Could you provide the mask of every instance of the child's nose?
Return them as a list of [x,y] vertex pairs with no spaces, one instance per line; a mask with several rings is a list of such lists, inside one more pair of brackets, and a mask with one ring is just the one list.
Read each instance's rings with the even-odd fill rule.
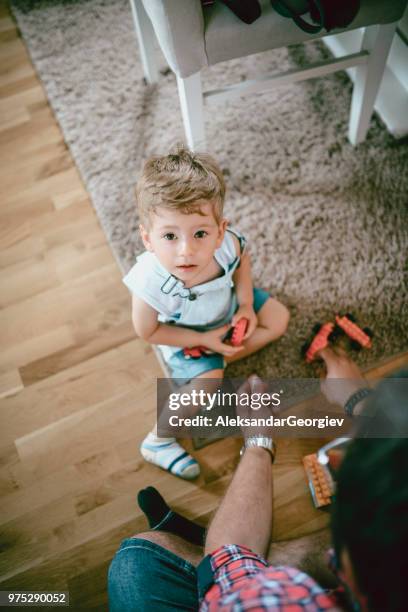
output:
[[185,256],[192,254],[194,250],[192,241],[188,240],[181,240],[179,244],[180,244],[180,254],[184,255]]

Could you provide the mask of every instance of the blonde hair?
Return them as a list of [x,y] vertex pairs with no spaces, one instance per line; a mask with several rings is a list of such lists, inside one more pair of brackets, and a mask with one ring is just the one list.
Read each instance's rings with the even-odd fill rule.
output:
[[151,215],[160,207],[179,211],[184,214],[201,213],[199,200],[213,201],[214,215],[218,223],[222,220],[225,192],[225,183],[222,172],[215,160],[208,154],[192,152],[182,145],[178,145],[175,150],[164,156],[153,156],[145,163],[142,174],[136,186],[137,205],[142,223],[148,227]]

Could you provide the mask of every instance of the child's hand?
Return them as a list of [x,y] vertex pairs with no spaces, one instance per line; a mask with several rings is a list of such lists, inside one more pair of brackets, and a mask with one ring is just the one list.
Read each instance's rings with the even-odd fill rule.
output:
[[222,339],[227,333],[231,326],[227,324],[217,329],[204,332],[201,334],[202,338],[202,342],[199,343],[217,353],[223,354],[224,356],[231,357],[244,348],[242,346],[238,347],[234,347],[230,345],[223,342]]
[[252,305],[241,304],[232,319],[231,325],[235,326],[241,318],[245,318],[248,320],[248,324],[246,332],[243,338],[243,341],[247,340],[251,336],[258,324],[257,316],[254,310]]

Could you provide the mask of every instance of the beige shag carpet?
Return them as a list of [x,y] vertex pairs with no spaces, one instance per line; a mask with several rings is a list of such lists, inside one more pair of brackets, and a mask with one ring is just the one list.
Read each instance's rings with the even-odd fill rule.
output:
[[[394,140],[375,116],[366,142],[354,149],[346,139],[351,89],[350,82],[343,72],[332,76],[276,89],[273,93],[232,101],[207,113],[206,127],[210,152],[218,158],[229,184],[225,216],[247,236],[253,255],[253,273],[256,285],[266,288],[290,307],[292,317],[287,337],[230,369],[230,375],[245,375],[255,370],[262,376],[300,377],[313,375],[300,358],[299,349],[315,321],[325,321],[337,311],[350,311],[375,332],[374,349],[357,357],[362,364],[374,363],[408,348],[408,320],[406,263],[408,240],[408,142]],[[174,74],[164,68],[158,86],[145,86],[128,0],[11,1],[14,15],[84,181],[121,270],[125,273],[141,250],[133,190],[143,161],[152,153],[165,152],[184,137]],[[328,55],[321,43],[312,44],[279,50],[216,66],[203,74],[205,86],[237,81],[264,72],[286,69]]]

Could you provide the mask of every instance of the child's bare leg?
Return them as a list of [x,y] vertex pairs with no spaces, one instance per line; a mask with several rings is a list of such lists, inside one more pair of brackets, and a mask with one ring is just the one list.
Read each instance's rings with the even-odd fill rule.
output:
[[231,363],[237,360],[247,356],[259,350],[271,342],[282,336],[286,331],[290,317],[288,309],[284,305],[274,298],[269,298],[257,313],[258,321],[258,325],[249,339],[244,342],[244,349],[233,356],[225,358],[227,363]]
[[[157,433],[157,423],[152,430],[143,441],[140,448],[142,456],[148,461],[160,467],[181,478],[189,480],[196,478],[200,474],[200,469],[196,460],[178,443],[174,437],[159,437]],[[196,388],[199,392],[203,385],[202,379],[214,379],[214,382],[206,383],[206,392],[215,392],[219,386],[218,381],[222,379],[224,373],[223,369],[214,369],[203,373],[178,389],[178,393],[190,393]],[[194,412],[190,414],[183,414],[183,416],[194,416]],[[164,412],[168,413],[165,406]]]

